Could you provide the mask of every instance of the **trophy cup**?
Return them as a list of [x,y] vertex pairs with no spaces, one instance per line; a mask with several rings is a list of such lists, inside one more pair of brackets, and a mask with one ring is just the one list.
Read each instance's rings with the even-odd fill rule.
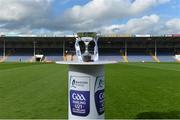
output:
[[82,37],[78,36],[76,39],[75,45],[76,53],[77,58],[78,56],[78,61],[81,62],[93,62],[98,61],[99,57],[98,51],[98,47],[97,40],[98,42],[98,37]]

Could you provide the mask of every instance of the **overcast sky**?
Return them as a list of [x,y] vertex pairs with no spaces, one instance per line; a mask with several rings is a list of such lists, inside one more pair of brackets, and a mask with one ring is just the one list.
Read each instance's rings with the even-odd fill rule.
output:
[[123,34],[151,34],[155,35],[166,34],[176,34],[180,33],[180,0],[0,0],[0,34],[10,35],[25,34],[35,34],[39,35],[44,34],[48,35],[71,34],[81,31],[91,31],[100,32],[103,34],[116,34],[114,33]]

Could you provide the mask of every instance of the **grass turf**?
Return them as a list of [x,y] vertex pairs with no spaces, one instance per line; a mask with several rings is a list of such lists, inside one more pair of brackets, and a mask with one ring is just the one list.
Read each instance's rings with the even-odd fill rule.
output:
[[[176,63],[120,63],[116,65],[107,65],[106,68],[106,113],[106,118],[175,118],[180,118],[180,64]],[[0,120],[5,118],[9,119],[13,118],[20,119],[28,118],[47,119],[53,118],[57,119],[62,118],[67,118],[67,72],[68,68],[64,65],[48,64],[22,64],[4,63],[0,65]]]

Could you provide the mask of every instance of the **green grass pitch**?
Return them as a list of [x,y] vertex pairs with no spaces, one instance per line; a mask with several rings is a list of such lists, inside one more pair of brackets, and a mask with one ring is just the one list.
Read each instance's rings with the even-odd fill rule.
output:
[[[108,118],[174,118],[180,118],[180,64],[176,63],[121,63],[114,65],[106,65],[106,77],[106,87],[105,91],[106,99],[105,108],[106,112],[105,117]],[[68,68],[66,65],[46,64],[30,64],[24,63],[18,64],[14,63],[2,63],[0,66],[0,120],[5,118],[9,119],[13,118],[20,119],[28,118],[29,119],[33,118],[42,119],[52,119],[67,118],[67,72]]]

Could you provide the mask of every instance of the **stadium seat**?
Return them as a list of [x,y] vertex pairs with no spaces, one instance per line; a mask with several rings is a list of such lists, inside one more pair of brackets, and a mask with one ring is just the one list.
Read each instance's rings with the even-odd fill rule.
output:
[[152,56],[146,54],[140,53],[128,53],[128,61],[131,62],[154,62],[154,61],[152,57]]
[[123,60],[119,52],[119,54],[115,54],[111,53],[113,54],[100,54],[99,59],[99,60],[104,61],[110,60],[115,61],[123,62]]
[[29,62],[32,57],[32,55],[24,55],[26,56],[20,55],[12,55],[14,56],[10,56],[5,60],[8,62]]
[[158,57],[161,62],[176,62],[175,56],[173,54],[169,53],[160,53],[159,52]]
[[54,61],[52,62],[57,61],[63,61],[63,56],[57,55],[46,55],[48,56],[44,56],[46,57],[46,61]]
[[121,56],[109,56],[111,55],[107,56],[109,55],[103,55],[105,56],[101,56],[100,55],[99,60],[104,61],[110,60],[115,61],[121,61],[122,62],[123,61]]

